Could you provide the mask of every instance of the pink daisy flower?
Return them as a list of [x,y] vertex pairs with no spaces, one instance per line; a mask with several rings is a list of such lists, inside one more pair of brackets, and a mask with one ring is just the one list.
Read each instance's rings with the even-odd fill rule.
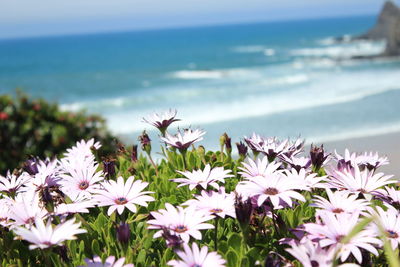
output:
[[322,224],[310,223],[304,224],[305,231],[319,239],[319,245],[324,248],[329,246],[333,246],[338,251],[338,255],[343,262],[352,254],[360,264],[362,261],[362,256],[360,248],[364,249],[376,255],[379,253],[373,245],[377,245],[381,244],[381,240],[377,239],[375,234],[372,230],[364,229],[351,238],[348,243],[343,243],[342,239],[350,233],[359,222],[359,213],[355,212],[351,214],[343,213],[336,214],[329,212],[320,212],[318,216],[322,219]]
[[319,188],[324,188],[326,187],[326,183],[322,183],[326,180],[326,176],[319,176],[318,177],[316,173],[307,173],[305,169],[302,169],[298,170],[294,168],[289,171],[290,170],[285,170],[284,173],[288,178],[297,180],[303,182],[306,187],[310,189]]
[[365,210],[369,206],[369,202],[364,199],[358,199],[358,195],[350,193],[346,191],[337,191],[333,192],[329,189],[326,189],[326,194],[327,192],[328,200],[320,196],[315,196],[314,203],[315,204],[311,205],[319,208],[336,214],[341,213],[347,213],[351,214],[357,212],[361,212]]
[[378,189],[373,192],[374,196],[382,200],[384,205],[390,208],[390,207],[394,207],[398,209],[400,208],[400,190],[397,190],[393,187],[384,186],[386,187],[383,189]]
[[334,254],[334,249],[325,249],[321,247],[318,243],[313,242],[307,238],[303,238],[300,242],[291,242],[291,248],[286,249],[289,253],[293,255],[304,267],[314,267],[316,266],[327,267],[332,265]]
[[96,142],[93,138],[87,141],[83,140],[76,142],[76,145],[68,149],[66,153],[64,154],[66,158],[67,159],[71,161],[80,161],[89,159],[92,161],[96,160],[95,159],[91,149],[93,149],[98,150],[101,146],[100,142]]
[[59,176],[63,179],[60,182],[61,188],[63,192],[73,199],[82,196],[87,198],[91,198],[91,194],[95,192],[99,187],[99,182],[104,180],[103,173],[99,171],[97,173],[98,166],[99,165],[87,160],[82,161],[73,163],[75,164],[70,164],[65,161],[63,163],[63,169],[65,173],[64,173]]
[[346,190],[350,192],[357,193],[369,194],[381,187],[385,185],[391,184],[397,182],[397,180],[392,179],[393,175],[385,175],[382,173],[375,173],[366,169],[362,171],[360,169],[357,165],[354,165],[352,169],[344,169],[341,171],[336,171],[330,175],[333,177],[327,181],[332,186],[339,189]]
[[175,118],[177,112],[178,111],[170,109],[169,110],[159,114],[155,113],[151,115],[146,118],[143,118],[143,122],[145,122],[155,127],[160,130],[160,132],[164,135],[166,131],[170,124],[180,120]]
[[258,176],[263,176],[265,177],[275,172],[281,165],[281,163],[271,162],[270,164],[267,156],[263,156],[262,160],[258,158],[256,163],[253,159],[248,159],[248,163],[244,162],[242,162],[243,167],[237,167],[242,171],[238,173],[240,174],[246,178],[250,178]]
[[[125,258],[123,257],[119,259],[118,258],[117,262],[115,256],[111,256],[107,257],[104,263],[102,261],[100,257],[96,255],[92,258],[94,259],[85,259],[86,266],[89,267],[134,267],[134,265],[132,264],[124,264],[125,260]],[[79,267],[83,267],[85,266],[81,266]]]
[[147,182],[143,182],[139,180],[134,181],[134,176],[130,176],[125,183],[123,177],[118,177],[116,181],[110,180],[101,184],[105,188],[102,190],[97,190],[97,195],[93,198],[98,202],[98,206],[110,206],[107,213],[109,216],[116,210],[120,215],[127,207],[132,213],[137,211],[136,205],[144,206],[147,207],[147,202],[154,201],[153,197],[146,195],[154,192],[146,191],[142,191],[148,184]]
[[57,205],[54,210],[54,214],[61,215],[65,215],[79,213],[89,213],[89,208],[92,208],[96,206],[97,202],[96,200],[90,199],[81,198],[81,199],[76,200],[75,199],[73,203],[62,203]]
[[204,189],[207,189],[208,185],[209,185],[219,190],[218,182],[224,183],[225,178],[233,177],[233,175],[230,175],[231,170],[226,170],[222,167],[218,167],[211,169],[211,167],[208,163],[203,170],[195,170],[191,172],[187,171],[183,172],[184,171],[177,171],[187,178],[181,178],[171,179],[172,181],[180,183],[177,187],[188,185],[190,190],[193,190],[196,186],[200,186]]
[[235,209],[235,195],[232,193],[229,194],[225,193],[225,189],[222,187],[219,192],[209,191],[211,192],[202,191],[200,195],[195,196],[196,199],[189,200],[182,204],[184,206],[195,206],[197,210],[224,218],[228,216],[236,218]]
[[77,234],[86,233],[86,230],[79,228],[82,223],[75,223],[75,219],[72,219],[60,224],[53,228],[49,220],[46,225],[45,225],[42,219],[35,219],[35,226],[33,226],[29,229],[22,227],[18,227],[14,229],[14,233],[19,236],[23,239],[29,241],[27,242],[33,243],[28,247],[32,250],[38,248],[43,249],[48,248],[55,245],[60,245],[66,240],[71,240],[76,239],[75,235]]
[[176,252],[180,259],[181,260],[172,260],[167,263],[169,266],[180,267],[198,267],[202,266],[207,267],[221,267],[225,266],[226,261],[219,255],[215,252],[208,252],[208,248],[204,245],[200,250],[197,244],[193,242],[192,248],[187,244],[183,244],[183,251],[178,251]]
[[203,131],[198,129],[194,130],[188,129],[184,129],[183,133],[179,132],[175,135],[171,135],[167,132],[165,133],[165,137],[161,137],[162,142],[163,141],[170,146],[176,148],[181,151],[185,151],[194,143],[203,140],[202,136],[206,133]]
[[394,251],[399,246],[400,240],[400,215],[398,211],[394,208],[389,208],[386,212],[380,207],[376,205],[376,211],[371,209],[370,212],[373,215],[379,220],[378,223],[383,227],[384,233],[381,232],[377,224],[373,223],[371,226],[371,228],[374,232],[376,236],[381,236],[379,235],[385,234],[389,241]]
[[15,200],[10,199],[8,202],[10,211],[9,218],[13,220],[13,225],[30,225],[37,219],[42,219],[48,214],[47,210],[43,208],[40,202],[38,193],[31,191],[21,193],[16,196]]
[[251,197],[258,197],[257,202],[257,206],[262,206],[266,200],[270,200],[275,209],[276,208],[281,207],[280,202],[281,200],[289,206],[292,206],[292,198],[302,201],[305,201],[305,199],[300,193],[294,190],[309,190],[300,179],[289,178],[284,175],[280,173],[276,173],[265,177],[259,176],[239,183],[236,188],[236,192],[246,198]]
[[289,157],[284,154],[278,157],[284,162],[287,163],[290,167],[295,169],[298,171],[300,171],[300,169],[308,169],[311,165],[311,159],[307,157],[297,157],[293,156]]
[[36,174],[32,175],[32,178],[27,181],[26,186],[33,190],[39,190],[43,188],[57,186],[59,186],[60,179],[61,179],[59,175],[60,174],[60,170],[59,161],[55,159],[53,160],[48,160],[44,161],[37,161],[36,164],[38,171]]
[[4,177],[0,175],[0,192],[4,192],[10,194],[15,194],[24,190],[25,185],[31,178],[26,172],[21,174],[17,177],[16,175],[12,174],[8,171],[6,177]]
[[196,210],[196,207],[193,206],[185,208],[179,207],[176,208],[167,202],[165,205],[165,209],[162,209],[156,212],[150,212],[154,219],[148,221],[149,229],[161,229],[154,234],[154,238],[161,237],[163,233],[163,229],[167,229],[171,231],[171,233],[179,236],[185,243],[189,242],[190,236],[196,239],[201,239],[202,237],[200,230],[209,229],[215,228],[211,223],[203,223],[214,218],[214,216],[208,214],[201,211]]

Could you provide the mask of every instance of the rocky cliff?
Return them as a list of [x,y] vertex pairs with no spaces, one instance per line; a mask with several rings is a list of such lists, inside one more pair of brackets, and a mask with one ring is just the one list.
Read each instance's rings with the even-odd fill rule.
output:
[[400,56],[400,8],[396,6],[396,4],[391,1],[387,1],[384,5],[380,14],[377,21],[376,25],[366,33],[358,37],[357,39],[363,39],[374,40],[385,39],[387,43],[385,51],[383,56]]

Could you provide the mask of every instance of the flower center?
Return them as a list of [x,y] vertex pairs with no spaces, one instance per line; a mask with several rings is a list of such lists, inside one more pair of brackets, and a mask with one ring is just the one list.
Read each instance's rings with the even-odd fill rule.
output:
[[84,190],[88,188],[89,187],[89,183],[87,181],[83,181],[79,183],[79,186],[78,186],[80,190]]
[[387,230],[387,236],[390,238],[398,238],[399,236],[397,233],[391,230]]
[[54,245],[49,241],[45,241],[41,243],[48,246],[50,246]]
[[182,233],[187,231],[188,230],[186,226],[182,225],[179,225],[175,227],[174,231],[178,233]]
[[344,210],[340,208],[336,208],[331,211],[334,213],[340,213],[344,212]]
[[115,203],[118,205],[123,205],[127,203],[129,201],[124,197],[120,197],[116,199],[115,198]]
[[358,188],[358,191],[364,194],[368,193],[364,188],[360,188],[359,190]]
[[313,260],[311,262],[311,266],[314,267],[319,267],[319,263],[317,261]]
[[33,224],[35,222],[35,218],[33,217],[29,217],[31,218],[27,218],[25,221],[25,224]]
[[211,209],[210,212],[213,213],[219,213],[223,211],[222,209],[216,208],[215,209]]
[[276,188],[268,187],[270,188],[266,188],[264,192],[265,194],[270,195],[274,195],[278,194],[278,190]]
[[338,242],[341,242],[344,237],[344,235],[338,235],[336,238],[337,243]]

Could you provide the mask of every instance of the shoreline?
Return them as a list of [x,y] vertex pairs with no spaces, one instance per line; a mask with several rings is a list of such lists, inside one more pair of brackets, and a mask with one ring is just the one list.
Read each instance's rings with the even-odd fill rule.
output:
[[400,131],[398,132],[365,137],[345,139],[345,140],[327,142],[323,143],[320,142],[316,144],[324,144],[324,147],[327,152],[333,153],[335,149],[338,153],[342,154],[346,148],[351,152],[378,152],[379,156],[387,156],[389,160],[390,164],[380,168],[380,171],[386,174],[393,174],[399,178],[400,178]]

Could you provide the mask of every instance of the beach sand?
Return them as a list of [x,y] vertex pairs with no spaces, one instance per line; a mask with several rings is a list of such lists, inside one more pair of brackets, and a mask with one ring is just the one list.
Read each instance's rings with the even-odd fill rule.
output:
[[390,164],[382,167],[379,169],[386,174],[394,174],[400,180],[400,132],[395,132],[397,133],[393,133],[375,136],[358,138],[351,139],[324,143],[324,146],[327,152],[332,152],[336,149],[337,153],[343,154],[345,149],[348,148],[352,152],[363,152],[368,151],[378,152],[378,154],[382,156],[386,156],[389,158]]

